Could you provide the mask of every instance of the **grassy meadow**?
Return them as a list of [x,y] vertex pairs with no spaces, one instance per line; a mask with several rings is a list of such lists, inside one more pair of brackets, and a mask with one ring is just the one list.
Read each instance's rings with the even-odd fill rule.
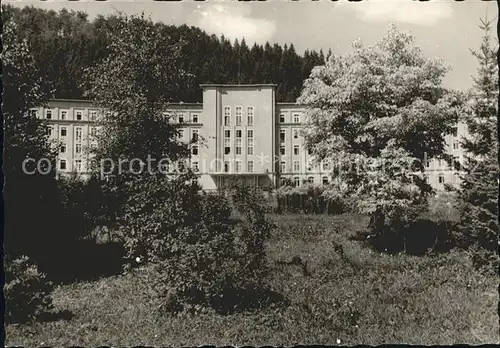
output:
[[212,313],[192,315],[159,316],[148,300],[152,282],[148,266],[140,267],[125,275],[119,274],[95,280],[58,285],[53,293],[54,315],[46,320],[23,324],[11,324],[6,327],[7,345],[37,346],[100,345],[120,346],[143,345],[237,345],[356,344],[406,343],[411,344],[498,343],[497,280],[475,272],[466,254],[454,251],[445,254],[419,256],[382,254],[368,247],[355,235],[367,225],[367,217],[352,215],[329,216],[299,215],[271,215],[278,226],[268,245],[268,254],[272,269],[270,280],[273,290],[284,298],[283,302],[257,311],[223,315]]

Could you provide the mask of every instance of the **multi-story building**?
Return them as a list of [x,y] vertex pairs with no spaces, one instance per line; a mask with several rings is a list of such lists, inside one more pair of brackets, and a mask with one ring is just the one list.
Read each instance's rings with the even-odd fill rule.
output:
[[[277,188],[287,180],[298,186],[305,182],[319,184],[328,184],[331,164],[314,162],[313,155],[305,148],[301,130],[304,124],[304,106],[293,103],[276,103],[275,94],[276,84],[241,85],[204,84],[203,89],[203,103],[185,103],[169,104],[165,111],[166,120],[180,124],[180,140],[191,143],[191,152],[190,165],[200,176],[199,183],[207,190],[221,188],[231,177],[262,187]],[[90,101],[54,99],[50,101],[46,107],[31,110],[39,117],[48,121],[51,139],[60,144],[60,150],[57,167],[58,173],[74,173],[85,175],[89,169],[89,157],[87,149],[98,144],[93,138],[99,130],[95,122],[100,112]],[[458,184],[458,176],[446,162],[437,160],[430,160],[427,166],[426,174],[428,182],[437,189],[443,189],[445,184]],[[463,155],[459,140],[467,132],[464,124],[459,124],[454,133],[446,137],[450,152],[455,156],[459,157]]]

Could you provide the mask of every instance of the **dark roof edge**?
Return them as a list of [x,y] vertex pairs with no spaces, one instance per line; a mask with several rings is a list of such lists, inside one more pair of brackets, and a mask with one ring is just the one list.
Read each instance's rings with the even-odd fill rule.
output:
[[[53,99],[49,99],[48,102],[71,102],[84,103],[93,104],[93,100],[81,99],[71,99],[55,98]],[[174,103],[165,103],[166,106],[201,106],[204,104],[200,103],[190,103],[176,102]]]
[[279,85],[275,84],[200,84],[200,87],[276,87]]

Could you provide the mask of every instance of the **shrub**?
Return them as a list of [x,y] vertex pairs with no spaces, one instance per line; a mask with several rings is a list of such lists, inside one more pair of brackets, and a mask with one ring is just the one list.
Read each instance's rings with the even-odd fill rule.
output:
[[156,275],[155,298],[160,309],[173,312],[184,311],[200,311],[212,308],[220,310],[229,310],[246,305],[243,294],[253,291],[265,274],[263,243],[268,236],[270,227],[265,218],[263,208],[255,201],[241,203],[236,199],[248,224],[237,225],[231,218],[230,202],[223,195],[200,193],[200,188],[190,173],[173,179],[152,177],[144,177],[135,179],[130,183],[131,193],[119,221],[128,260],[153,263]]
[[265,250],[265,244],[271,236],[272,230],[276,227],[274,223],[266,217],[266,201],[261,192],[245,186],[236,185],[231,188],[231,198],[235,208],[243,217],[242,221],[238,226],[238,243],[240,258],[240,263],[238,279],[245,280],[245,284],[240,287],[249,286],[257,288],[261,286],[261,282],[268,274],[268,268]]
[[11,322],[24,322],[36,318],[48,310],[52,309],[52,300],[50,296],[52,289],[52,284],[48,281],[43,273],[39,272],[38,268],[31,262],[27,256],[23,256],[10,262],[7,260],[5,263],[5,277],[6,283],[4,288],[6,303],[5,318]]
[[327,196],[324,187],[312,184],[308,184],[300,187],[295,187],[288,185],[280,187],[276,192],[279,212],[297,212],[309,214],[313,213],[316,214],[338,214],[344,212],[346,207],[343,200],[339,197]]

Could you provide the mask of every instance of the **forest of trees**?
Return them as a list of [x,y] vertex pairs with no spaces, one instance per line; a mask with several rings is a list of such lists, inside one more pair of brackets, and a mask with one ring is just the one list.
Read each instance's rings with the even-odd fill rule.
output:
[[[251,83],[273,83],[278,84],[276,97],[278,101],[295,101],[299,95],[303,82],[309,75],[313,67],[324,64],[325,53],[306,50],[302,56],[296,52],[293,44],[287,45],[269,44],[248,46],[244,39],[231,43],[227,38],[210,35],[196,27],[166,25],[162,23],[156,23],[166,40],[173,42],[182,42],[182,57],[179,68],[188,74],[177,95],[171,97],[179,101],[188,102],[201,102],[202,95],[199,83],[212,83],[242,84]],[[83,98],[82,84],[86,81],[85,68],[93,66],[108,55],[110,33],[116,29],[116,21],[120,20],[118,15],[105,17],[99,16],[91,22],[85,13],[63,10],[59,12],[44,10],[32,7],[17,8],[7,5],[3,7],[3,21],[14,21],[18,35],[27,39],[35,57],[36,63],[40,70],[53,87],[55,98]]]

